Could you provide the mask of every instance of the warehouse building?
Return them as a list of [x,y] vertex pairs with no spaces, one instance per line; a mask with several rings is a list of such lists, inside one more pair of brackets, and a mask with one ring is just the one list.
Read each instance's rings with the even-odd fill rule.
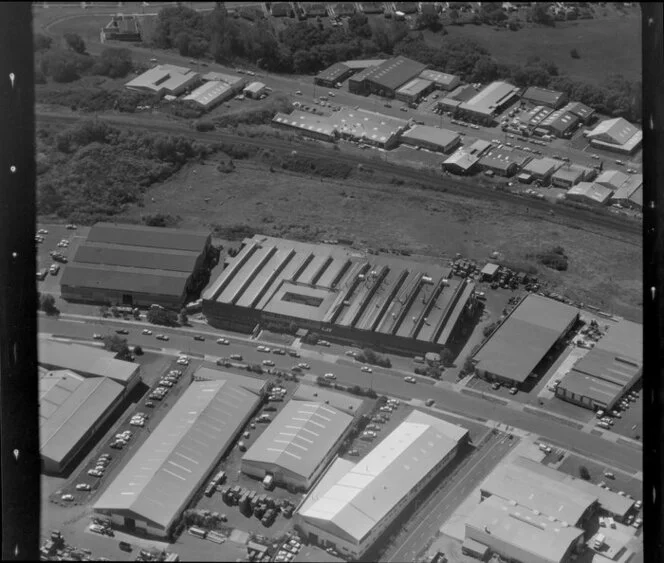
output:
[[396,98],[401,101],[412,104],[417,102],[427,95],[435,89],[435,84],[431,81],[420,78],[414,78],[396,91]]
[[552,176],[552,185],[556,187],[569,189],[580,182],[591,180],[595,177],[596,173],[593,169],[575,164],[567,164],[558,169]]
[[605,170],[596,178],[595,183],[599,184],[612,190],[617,191],[629,180],[630,176],[618,170]]
[[190,94],[183,98],[184,101],[192,101],[206,110],[210,110],[232,97],[234,93],[229,85],[223,82],[215,81],[207,81]]
[[295,130],[309,137],[324,141],[333,142],[337,137],[336,127],[330,122],[328,117],[318,116],[308,112],[295,110],[290,114],[277,113],[271,122],[273,126],[280,128]]
[[243,88],[246,81],[244,78],[238,76],[216,72],[209,72],[201,77],[203,81],[221,82],[228,85],[234,94],[240,92]]
[[342,108],[341,110],[333,113],[329,118],[329,122],[333,124],[340,138],[355,142],[369,144],[380,148],[389,149],[397,147],[401,133],[407,129],[409,121],[382,114],[360,109]]
[[595,119],[595,110],[579,102],[570,102],[561,109],[565,112],[568,112],[572,114],[577,116],[580,120],[582,124],[587,125]]
[[353,93],[366,95],[373,94],[390,98],[394,98],[398,89],[407,82],[418,76],[428,66],[404,57],[399,56],[388,60],[376,66],[369,67],[355,75],[349,80],[349,90]]
[[116,353],[104,350],[100,348],[73,343],[50,340],[46,338],[39,338],[38,343],[38,361],[40,366],[47,370],[68,370],[87,378],[106,378],[119,384],[123,389],[123,396],[129,394],[134,387],[141,381],[141,365],[130,362],[116,359]]
[[531,160],[523,167],[522,172],[530,177],[531,181],[537,181],[544,185],[548,185],[553,175],[562,165],[560,161],[547,157],[542,158],[536,158]]
[[426,485],[430,483],[457,455],[461,447],[468,439],[468,430],[418,411],[413,411],[402,423],[357,464],[339,458],[304,500],[297,514],[297,523],[310,543],[333,548],[347,558],[360,559]]
[[546,107],[542,105],[538,105],[529,110],[522,113],[512,121],[513,126],[524,126],[531,130],[537,128],[542,121],[552,112],[551,108]]
[[461,145],[461,136],[456,132],[441,128],[421,125],[416,125],[401,136],[401,142],[407,145],[419,147],[438,152],[449,153]]
[[459,175],[471,175],[477,171],[480,157],[472,154],[463,148],[455,152],[444,161],[442,165],[443,169],[451,173]]
[[109,40],[139,42],[141,41],[141,28],[138,18],[130,15],[117,14],[112,16],[112,19],[101,31],[102,42]]
[[623,206],[638,209],[642,209],[643,178],[643,174],[635,174],[629,176],[614,193],[611,199],[611,203],[616,203]]
[[321,86],[331,88],[335,87],[351,76],[355,71],[343,63],[336,63],[321,72],[314,78],[314,83]]
[[479,167],[484,171],[490,171],[498,175],[506,177],[511,177],[533,158],[509,147],[503,147],[490,150],[479,160]]
[[610,410],[623,395],[631,390],[641,378],[643,363],[643,326],[629,321],[622,320],[616,323],[609,320],[609,327],[606,333],[587,354],[578,360],[571,370],[561,381],[556,391],[556,396],[567,401],[592,410]]
[[307,491],[313,485],[335,455],[344,440],[352,429],[353,416],[345,413],[321,401],[311,401],[292,399],[281,411],[243,456],[241,467],[242,472],[252,477],[262,480],[268,474],[273,475],[275,484]]
[[490,125],[494,122],[495,117],[515,101],[518,97],[519,89],[511,84],[504,82],[493,82],[487,86],[469,100],[460,104],[456,111],[458,115],[469,121]]
[[630,154],[634,152],[641,146],[642,138],[642,131],[623,118],[616,118],[601,122],[592,130],[583,133],[590,141],[591,145],[600,148],[625,154]]
[[459,76],[428,69],[421,72],[419,76],[421,78],[433,82],[436,89],[447,91],[452,91],[458,87],[461,81]]
[[438,109],[451,112],[454,114],[463,103],[469,101],[477,95],[478,91],[472,84],[467,84],[465,85],[461,85],[456,88],[441,100],[437,104]]
[[243,93],[249,98],[255,99],[259,99],[268,92],[267,87],[264,83],[256,81],[250,83],[243,89]]
[[195,292],[208,262],[211,245],[211,235],[202,232],[124,224],[98,223],[91,228],[86,241],[80,245],[73,260],[65,266],[60,283],[62,297],[69,301],[115,305],[140,306],[147,307],[154,304],[179,310],[186,301],[189,293]]
[[517,386],[533,375],[534,370],[541,362],[566,336],[579,319],[579,310],[573,307],[535,294],[529,294],[515,307],[487,340],[481,346],[473,357],[476,373],[483,378]]
[[607,204],[614,190],[593,182],[581,182],[568,190],[564,198],[586,204],[603,206]]
[[[475,310],[474,282],[451,283],[451,267],[413,262],[392,256],[369,254],[333,245],[303,243],[258,235],[244,241],[241,249],[217,279],[210,284],[203,295],[203,312],[212,326],[250,332],[258,325],[280,330],[293,324],[300,328],[326,334],[325,339],[343,342],[355,342],[387,350],[424,353],[439,350],[455,341],[463,327],[467,326]],[[418,339],[426,332],[426,339]]]
[[149,70],[133,79],[125,85],[128,89],[146,92],[151,92],[160,96],[167,95],[177,96],[196,85],[200,78],[197,73],[188,68],[165,64],[167,65],[159,65]]
[[538,105],[543,105],[557,110],[567,103],[568,99],[567,95],[565,93],[538,87],[529,87],[522,96],[522,99],[528,102]]
[[538,125],[539,127],[545,130],[550,134],[560,138],[570,138],[580,123],[580,119],[575,115],[562,109],[560,109],[552,113]]
[[364,59],[362,60],[350,60],[343,63],[344,64],[355,72],[362,71],[372,67],[378,66],[388,61],[385,59]]
[[43,471],[48,474],[61,474],[85,447],[91,438],[104,424],[123,400],[125,388],[109,377],[84,377],[69,370],[50,371],[40,367],[39,390],[40,442],[40,453]]
[[222,380],[192,382],[158,425],[153,428],[137,451],[103,493],[93,507],[96,513],[110,518],[113,524],[130,533],[138,533],[142,536],[167,539],[177,521],[207,477],[233,443],[244,424],[248,421],[258,404],[265,384],[262,380],[226,373]]

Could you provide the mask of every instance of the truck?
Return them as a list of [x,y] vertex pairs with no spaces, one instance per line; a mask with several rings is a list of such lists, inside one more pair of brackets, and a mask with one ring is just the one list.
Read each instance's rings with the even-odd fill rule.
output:
[[275,484],[274,483],[274,478],[272,474],[267,474],[263,480],[263,486],[266,490],[270,490],[274,489]]

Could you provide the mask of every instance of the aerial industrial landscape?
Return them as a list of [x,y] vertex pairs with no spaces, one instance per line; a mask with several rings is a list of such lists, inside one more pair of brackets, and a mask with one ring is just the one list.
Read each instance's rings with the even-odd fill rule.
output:
[[323,561],[455,563],[638,563],[644,560],[642,211],[641,8],[637,3],[300,2],[32,2],[36,104],[39,445],[41,461],[41,560],[318,562]]

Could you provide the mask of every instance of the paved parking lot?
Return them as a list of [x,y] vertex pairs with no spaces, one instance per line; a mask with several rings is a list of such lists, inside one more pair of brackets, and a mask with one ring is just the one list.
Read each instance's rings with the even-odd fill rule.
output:
[[[64,264],[55,261],[50,257],[49,252],[53,250],[61,252],[64,256],[70,260],[74,257],[80,243],[85,240],[89,231],[89,227],[80,227],[76,230],[67,230],[65,225],[39,225],[37,229],[45,228],[49,234],[39,235],[44,237],[44,243],[36,243],[37,251],[37,271],[44,269],[48,269],[52,264],[56,264],[60,266],[60,270],[57,275],[48,274],[45,280],[38,282],[38,291],[51,294],[56,297],[60,297],[60,289],[59,285],[63,270]],[[62,239],[66,239],[70,242],[68,248],[59,248],[57,245]]]

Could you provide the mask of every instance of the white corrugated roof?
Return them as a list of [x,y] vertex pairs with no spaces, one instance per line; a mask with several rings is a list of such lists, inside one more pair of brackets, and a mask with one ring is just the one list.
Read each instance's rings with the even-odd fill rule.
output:
[[[341,477],[313,503],[303,505],[300,515],[314,524],[331,530],[340,532],[356,541],[361,541],[432,468],[452,450],[467,433],[465,429],[418,411],[414,411],[364,458]],[[318,493],[314,490],[312,496]]]

